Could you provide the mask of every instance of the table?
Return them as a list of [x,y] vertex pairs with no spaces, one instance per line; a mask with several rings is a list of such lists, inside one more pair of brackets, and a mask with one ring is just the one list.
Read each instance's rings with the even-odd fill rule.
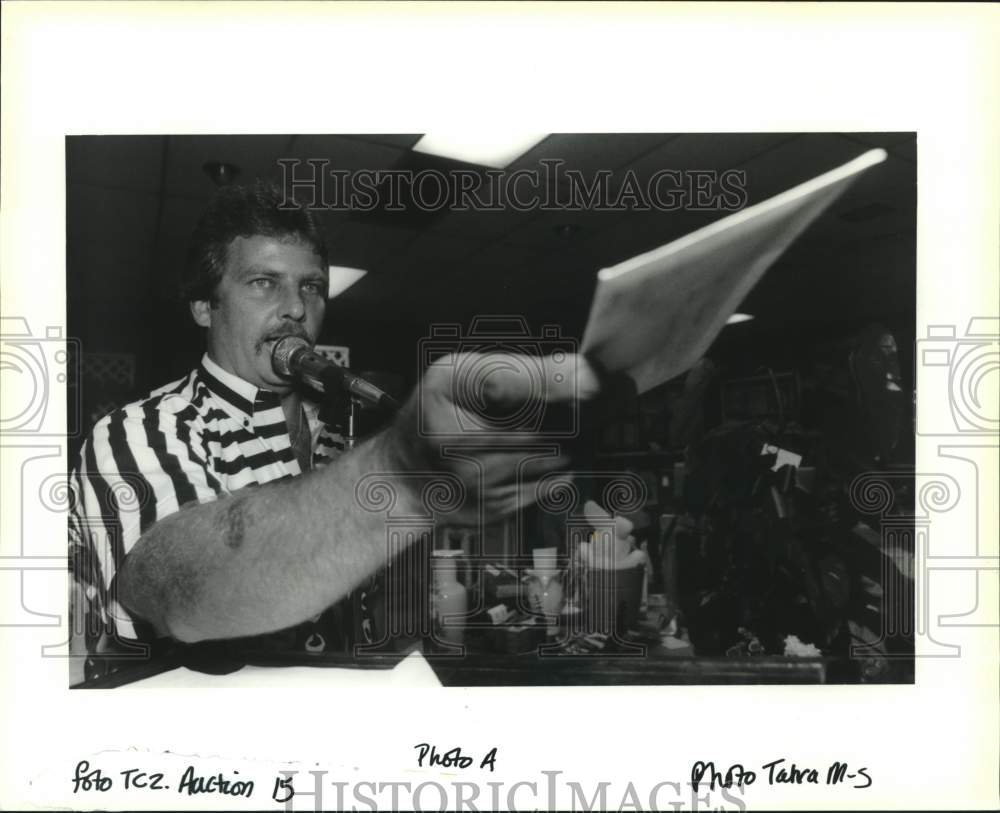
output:
[[[638,685],[817,684],[843,681],[836,676],[844,673],[844,665],[834,658],[788,658],[773,656],[737,658],[713,658],[650,652],[644,657],[626,657],[611,655],[562,655],[546,656],[535,653],[517,655],[470,652],[461,657],[429,653],[424,656],[443,686],[583,686]],[[245,662],[251,666],[275,668],[308,666],[315,668],[320,682],[323,669],[387,670],[395,668],[410,651],[356,657],[343,653],[326,653],[317,656],[299,655],[276,657],[270,654],[256,657],[249,652]],[[83,688],[110,688],[127,685],[185,665],[185,658],[179,653],[162,655],[151,661],[124,666],[111,674],[84,684]],[[242,665],[233,663],[232,673]]]

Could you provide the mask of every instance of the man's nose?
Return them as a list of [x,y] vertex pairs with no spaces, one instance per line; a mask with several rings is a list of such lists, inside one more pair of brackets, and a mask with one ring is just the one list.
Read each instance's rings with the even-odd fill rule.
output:
[[285,289],[282,304],[282,316],[296,321],[303,321],[306,311],[306,306],[303,293],[297,286],[289,286]]

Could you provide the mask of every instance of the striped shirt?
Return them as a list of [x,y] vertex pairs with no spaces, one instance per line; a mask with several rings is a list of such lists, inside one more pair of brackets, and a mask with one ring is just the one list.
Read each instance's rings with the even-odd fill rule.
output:
[[[118,409],[98,421],[81,450],[78,465],[70,476],[71,504],[69,527],[71,558],[76,564],[74,575],[85,593],[89,611],[101,613],[101,635],[88,628],[88,650],[102,649],[102,639],[109,635],[119,639],[152,639],[152,630],[118,603],[114,582],[127,554],[147,529],[186,504],[211,502],[223,495],[253,485],[261,485],[301,474],[278,393],[260,389],[220,368],[206,354],[198,367],[182,379],[152,392],[148,397]],[[339,455],[345,446],[341,437],[320,420],[318,404],[302,401],[312,440],[312,464],[319,465]]]

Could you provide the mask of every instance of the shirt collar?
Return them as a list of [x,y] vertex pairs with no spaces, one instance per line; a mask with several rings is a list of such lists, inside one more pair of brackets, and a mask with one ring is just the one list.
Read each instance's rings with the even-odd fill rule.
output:
[[281,398],[279,394],[269,390],[261,389],[239,377],[223,369],[205,353],[200,364],[200,373],[209,389],[237,419],[252,418],[256,412],[281,407]]

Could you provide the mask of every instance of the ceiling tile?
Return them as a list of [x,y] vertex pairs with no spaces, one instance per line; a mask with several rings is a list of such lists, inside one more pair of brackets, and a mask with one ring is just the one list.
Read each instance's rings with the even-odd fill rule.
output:
[[688,209],[695,205],[698,185],[706,182],[715,195],[721,191],[720,176],[727,170],[742,170],[748,161],[794,139],[796,135],[783,133],[719,134],[688,134],[676,135],[660,148],[648,153],[628,166],[615,173],[610,182],[606,196],[613,208]]
[[[449,213],[423,228],[402,228],[361,221],[342,211],[322,211],[334,263],[366,268],[371,273],[330,304],[331,319],[355,325],[355,335],[365,337],[368,324],[424,323],[433,319],[463,320],[474,314],[512,310],[532,314],[586,311],[597,270],[666,243],[726,215],[725,211],[600,211],[584,210]],[[542,156],[561,157],[585,173],[615,168],[618,185],[629,168],[642,183],[660,169],[745,169],[751,204],[858,156],[869,145],[885,143],[891,158],[862,177],[772,268],[747,300],[771,318],[792,325],[814,319],[847,318],[899,308],[915,296],[912,215],[915,198],[915,139],[904,133],[898,142],[893,134],[685,134],[673,136],[632,134],[553,136],[523,161],[530,163]],[[67,145],[69,269],[85,292],[76,302],[95,302],[90,324],[118,319],[135,334],[119,336],[121,348],[144,341],[138,333],[160,323],[141,303],[167,291],[181,265],[193,224],[215,187],[200,169],[205,160],[229,160],[244,169],[241,179],[274,172],[278,157],[331,158],[331,165],[350,170],[392,168],[409,147],[405,136],[181,136],[168,139],[167,196],[158,201],[162,138],[102,137]],[[566,239],[554,228],[568,222],[580,227]],[[133,300],[141,302],[135,316],[121,313]]]
[[917,139],[915,138],[892,146],[889,151],[896,156],[916,164],[917,162]]
[[[916,168],[914,164],[899,157],[893,152],[889,152],[886,160],[866,170],[848,189],[841,200],[864,202],[872,200],[899,200],[916,201]],[[844,208],[839,202],[834,206]]]
[[814,223],[807,230],[800,239],[804,241],[820,241],[830,244],[845,244],[883,234],[894,234],[903,231],[916,231],[916,166],[891,155],[886,161],[870,168]]
[[331,263],[364,269],[370,271],[380,269],[388,265],[389,259],[403,251],[420,233],[415,229],[399,229],[391,227],[367,224],[348,219],[341,223],[328,238]]
[[345,134],[346,137],[375,144],[379,144],[406,150],[411,148],[422,138],[422,134]]
[[513,272],[523,268],[535,259],[539,257],[539,253],[530,247],[514,244],[502,239],[479,249],[468,258],[470,263],[478,267],[488,267],[505,268]]
[[577,250],[578,254],[587,258],[595,270],[620,263],[637,255],[657,248],[698,229],[720,217],[718,213],[681,211],[672,212],[655,211],[639,213],[622,218],[615,226],[583,242]]
[[746,187],[750,204],[757,203],[825,172],[831,170],[864,153],[867,148],[832,134],[807,134],[786,142],[777,148],[742,163],[738,168],[747,171]]
[[236,136],[228,135],[196,135],[192,136],[170,136],[168,140],[166,192],[171,195],[189,196],[198,199],[205,199],[214,191],[215,185],[202,169],[206,162],[215,161],[235,164],[240,170],[236,180],[242,184],[251,183],[257,178],[279,181],[281,177],[277,159],[285,156],[290,137],[285,135]]
[[85,183],[143,192],[158,192],[160,187],[162,162],[165,139],[160,136],[67,136],[66,141],[66,161],[67,181],[71,183]]
[[71,275],[81,270],[92,275],[93,290],[100,296],[107,296],[107,291],[123,288],[138,290],[148,287],[159,200],[155,194],[73,183],[67,186],[67,241],[68,271]]
[[[435,280],[462,274],[463,269],[468,269],[464,277],[470,286],[476,284],[477,275],[469,268],[466,259],[481,246],[477,241],[446,237],[432,233],[426,232],[420,235],[401,252],[384,264],[384,280],[409,292],[430,284]],[[452,293],[461,294],[461,286]]]
[[906,268],[915,251],[914,235],[910,233],[880,237],[848,243],[831,244],[822,252],[804,242],[795,243],[779,259],[748,298],[757,306],[776,314],[790,309],[809,314],[817,314],[830,309],[836,303],[845,315],[864,305],[869,308],[890,303],[896,298],[915,295],[915,286],[905,284],[911,270]]
[[192,234],[203,207],[188,198],[172,196],[164,199],[160,220],[155,255],[156,271],[154,284],[161,295],[172,295],[177,289],[185,265],[187,252]]
[[840,134],[845,139],[871,146],[887,148],[891,146],[898,145],[906,142],[915,139],[915,132],[853,132]]
[[508,171],[524,168],[536,170],[543,159],[563,161],[567,169],[577,169],[591,174],[599,170],[614,170],[632,162],[644,154],[663,145],[674,136],[668,134],[630,133],[607,133],[603,134],[554,134],[549,136],[509,166]]
[[298,135],[286,148],[284,158],[295,158],[305,161],[311,158],[327,160],[331,169],[341,169],[351,171],[389,169],[397,163],[406,150],[397,146],[341,135]]
[[641,180],[661,170],[706,170],[721,171],[729,169],[742,169],[745,163],[751,159],[796,139],[797,134],[791,133],[685,133],[673,138],[663,147],[643,157],[629,166]]
[[153,239],[159,200],[153,194],[73,183],[67,186],[67,315],[69,327],[88,350],[134,352],[149,341],[148,325],[155,284]]
[[506,241],[512,244],[532,248],[536,250],[557,251],[565,247],[568,241],[587,239],[602,231],[606,230],[628,217],[627,213],[614,211],[578,210],[567,210],[555,212],[539,212],[535,216],[512,229],[504,236]]
[[[459,235],[487,239],[495,239],[514,230],[535,217],[537,213],[533,211],[520,211],[511,207],[506,207],[498,211],[487,209],[475,209],[470,206],[470,211],[449,211],[431,223],[428,228],[432,231],[452,235]],[[477,194],[478,200],[492,206],[489,189],[485,188]]]

